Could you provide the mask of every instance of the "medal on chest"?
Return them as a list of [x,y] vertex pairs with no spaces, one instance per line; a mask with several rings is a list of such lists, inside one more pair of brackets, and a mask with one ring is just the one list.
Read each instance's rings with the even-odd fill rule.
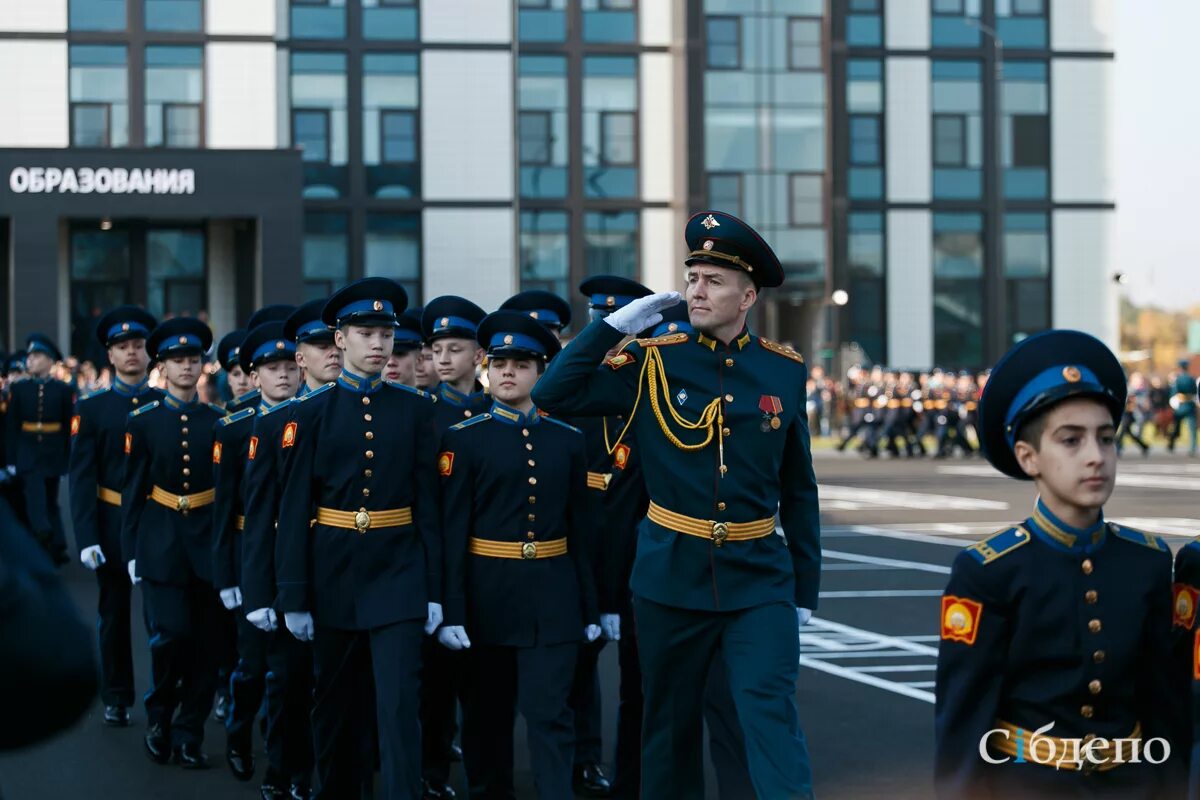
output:
[[780,398],[775,396],[762,395],[760,399],[758,408],[764,413],[760,425],[760,430],[765,433],[778,430],[783,426],[779,415],[783,410]]

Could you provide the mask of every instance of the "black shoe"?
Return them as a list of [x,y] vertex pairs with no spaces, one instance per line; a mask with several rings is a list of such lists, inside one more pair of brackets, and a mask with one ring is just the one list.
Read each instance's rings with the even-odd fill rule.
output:
[[248,781],[252,778],[254,771],[254,762],[253,755],[249,748],[242,750],[231,746],[226,749],[226,760],[235,779],[242,781]]
[[216,721],[224,722],[228,715],[229,696],[225,694],[217,694],[215,701],[213,714]]
[[170,760],[171,752],[169,734],[161,724],[153,724],[148,729],[144,739],[145,750],[152,761],[158,764],[166,764]]
[[189,742],[175,747],[173,754],[176,763],[186,769],[192,770],[207,769],[209,765],[208,760],[202,749],[201,743],[195,742]]
[[463,760],[463,752],[460,746],[452,743],[450,747],[449,757],[449,761],[453,763],[461,763]]
[[428,781],[423,781],[423,800],[454,800],[456,794],[450,786],[443,784],[439,784]]
[[586,797],[596,798],[607,797],[611,795],[612,787],[610,781],[603,773],[599,765],[595,764],[586,764],[575,767],[573,777],[573,788],[576,794]]
[[128,710],[125,706],[119,705],[106,705],[104,711],[104,723],[111,727],[127,727],[129,724],[129,717]]

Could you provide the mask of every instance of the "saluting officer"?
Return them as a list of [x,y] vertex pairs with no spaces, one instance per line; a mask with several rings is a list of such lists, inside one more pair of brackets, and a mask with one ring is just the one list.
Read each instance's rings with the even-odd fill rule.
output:
[[[649,405],[633,417],[651,503],[640,533],[632,579],[644,689],[642,792],[645,797],[703,797],[702,699],[710,662],[718,652],[725,660],[738,717],[745,731],[747,757],[754,786],[760,797],[804,797],[812,794],[808,756],[794,701],[799,658],[797,625],[805,623],[817,601],[820,565],[817,489],[809,451],[805,388],[807,372],[799,353],[747,331],[744,321],[761,288],[781,285],[784,270],[768,246],[746,223],[716,211],[698,214],[687,223],[687,302],[695,334],[679,333],[632,343],[607,366],[604,357],[615,343],[660,321],[660,310],[680,301],[674,292],[642,298],[587,327],[553,363],[534,391],[534,401],[551,413],[584,414],[632,413],[636,403]],[[778,509],[785,537],[775,534]]]
[[172,757],[185,768],[202,768],[208,765],[202,749],[204,724],[212,705],[217,676],[216,653],[219,605],[212,583],[213,427],[223,414],[222,408],[199,401],[196,387],[203,368],[203,355],[213,343],[209,327],[196,318],[177,317],[158,324],[147,339],[147,352],[161,367],[166,386],[162,400],[143,405],[129,415],[125,437],[126,469],[122,493],[122,550],[131,580],[142,583],[151,634],[152,687],[144,698],[149,724],[145,744],[149,758],[163,765]]
[[586,545],[595,521],[587,495],[587,465],[582,434],[577,429],[540,414],[529,395],[545,365],[560,349],[556,337],[524,312],[504,311],[487,316],[479,327],[478,342],[487,348],[489,381],[494,399],[490,411],[452,427],[443,437],[438,467],[443,480],[443,526],[445,538],[447,619],[438,640],[455,651],[469,647],[463,746],[471,797],[510,798],[513,792],[512,733],[517,709],[526,720],[532,764],[539,798],[571,798],[572,714],[568,702],[580,641],[594,641],[600,636],[591,564],[587,564]]
[[52,366],[63,358],[55,343],[44,335],[34,333],[27,338],[25,361],[28,378],[12,384],[5,418],[7,463],[21,487],[27,518],[35,536],[58,566],[68,562],[65,535],[58,500],[60,477],[67,472],[70,446],[69,427],[76,398],[73,389],[67,384],[51,377]]
[[277,540],[278,597],[287,628],[298,638],[313,640],[316,688],[313,721],[317,766],[316,797],[354,798],[370,780],[375,755],[363,722],[371,716],[365,706],[373,678],[384,798],[417,798],[421,791],[421,750],[418,702],[422,640],[441,623],[441,560],[433,400],[422,391],[384,382],[381,373],[393,346],[396,315],[407,303],[403,288],[389,279],[367,278],[345,287],[330,298],[322,314],[325,323],[336,327],[335,341],[344,354],[344,367],[335,384],[310,393],[294,405],[294,418],[284,427],[285,476]]
[[98,626],[101,660],[101,689],[105,724],[124,727],[129,724],[128,707],[134,703],[134,678],[131,645],[131,583],[121,555],[121,490],[125,469],[124,438],[129,412],[161,398],[163,394],[149,385],[147,378],[149,358],[146,352],[146,339],[158,321],[141,307],[123,305],[104,314],[97,324],[96,335],[115,371],[112,386],[81,398],[71,421],[70,494],[73,529],[82,564],[95,572],[99,589]]

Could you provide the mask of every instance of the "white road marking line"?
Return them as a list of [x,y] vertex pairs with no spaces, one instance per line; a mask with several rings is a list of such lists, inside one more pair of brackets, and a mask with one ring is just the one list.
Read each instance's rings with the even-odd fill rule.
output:
[[878,633],[832,621],[821,617],[813,617],[801,632],[802,638],[810,628],[824,632],[834,632],[848,635],[865,642],[872,642],[881,647],[888,647],[920,655],[936,657],[938,652],[937,648],[914,642],[908,641],[903,638]]
[[912,687],[917,688],[936,688],[936,681],[920,681],[918,682],[909,682],[905,685]]
[[918,688],[913,688],[904,683],[894,682],[868,674],[849,669],[835,664],[807,658],[802,656],[799,665],[871,686],[932,704],[935,702],[935,694]]
[[[1170,490],[1200,491],[1200,476],[1188,477],[1177,474],[1141,473],[1129,470],[1118,470],[1116,485],[1138,488],[1150,488]],[[938,466],[937,473],[944,475],[1005,478],[1002,474],[990,467],[980,465]]]
[[936,664],[931,665],[927,665],[905,664],[907,665],[881,665],[858,667],[859,671],[873,673],[889,673],[930,671],[936,670]]
[[940,590],[872,590],[850,591],[828,591],[819,593],[819,599],[859,599],[889,597],[937,597],[944,593]]
[[[814,616],[800,633],[800,644],[803,652],[805,647],[816,647],[826,652],[802,655],[798,662],[802,666],[931,704],[935,702],[934,694],[926,690],[933,687],[930,681],[909,682],[893,681],[872,673],[893,673],[927,671],[936,668],[936,663],[908,664],[878,665],[855,668],[833,662],[842,659],[903,657],[909,659],[936,659],[938,649],[909,639],[917,637],[897,637],[880,634]],[[849,650],[859,646],[867,646],[869,650]]]
[[870,564],[822,564],[822,572],[826,571],[830,572],[839,571],[849,572],[883,570],[893,569],[889,566]]
[[856,533],[871,536],[909,541],[958,547],[963,547],[971,542],[965,542],[961,540],[912,532],[911,528],[907,528],[894,530],[882,528],[877,526],[859,525],[852,525],[845,528]]
[[903,569],[944,574],[950,574],[950,567],[922,562],[876,557],[841,551],[822,549],[822,556],[866,564],[874,565],[898,569]]
[[984,510],[1007,510],[1010,506],[1006,502],[948,495],[869,489],[860,487],[820,484],[819,495],[823,507],[829,500],[853,504],[862,509],[876,510],[889,508],[944,511],[949,510],[975,511]]

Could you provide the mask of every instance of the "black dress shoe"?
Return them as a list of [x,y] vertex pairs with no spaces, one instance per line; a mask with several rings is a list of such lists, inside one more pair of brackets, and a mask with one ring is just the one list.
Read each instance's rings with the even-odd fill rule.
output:
[[144,739],[145,750],[153,762],[160,764],[166,764],[170,760],[171,752],[169,734],[161,724],[153,724],[148,729]]
[[129,716],[127,707],[119,705],[106,705],[104,712],[104,723],[111,727],[125,727],[129,725]]
[[196,770],[209,768],[208,760],[202,749],[201,743],[196,742],[189,742],[175,747],[173,753],[175,762],[185,769]]
[[240,781],[248,781],[252,778],[254,771],[254,760],[249,748],[243,750],[231,746],[227,748],[226,753],[227,762],[234,777]]
[[573,777],[573,788],[576,794],[592,798],[601,798],[610,796],[612,789],[611,782],[603,773],[599,765],[595,764],[586,764],[575,767]]
[[461,763],[463,760],[463,752],[460,746],[452,743],[450,747],[449,761],[453,763]]
[[439,784],[428,781],[424,781],[423,788],[423,800],[454,800],[456,794],[450,786],[443,784]]
[[227,719],[228,711],[229,699],[227,695],[223,694],[217,694],[214,707],[214,718],[218,721],[223,722]]

